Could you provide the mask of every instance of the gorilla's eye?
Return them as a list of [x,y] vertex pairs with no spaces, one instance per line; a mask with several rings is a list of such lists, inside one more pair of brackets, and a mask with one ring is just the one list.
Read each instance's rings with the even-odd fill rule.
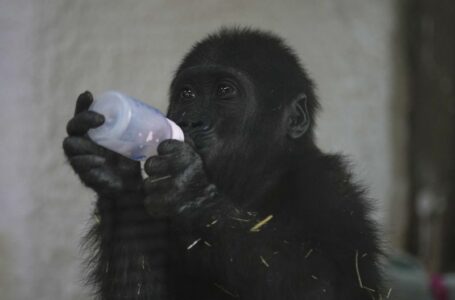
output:
[[219,96],[221,98],[228,98],[232,97],[236,95],[236,88],[231,85],[224,83],[222,84],[220,84],[217,89],[217,96]]
[[185,87],[181,90],[180,95],[180,97],[181,99],[190,100],[195,98],[196,96],[195,94],[190,87]]

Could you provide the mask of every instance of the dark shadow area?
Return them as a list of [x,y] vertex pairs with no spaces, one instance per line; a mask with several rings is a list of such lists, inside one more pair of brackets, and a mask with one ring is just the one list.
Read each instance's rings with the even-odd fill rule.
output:
[[453,157],[455,142],[455,37],[453,29],[455,28],[455,2],[448,0],[439,1],[420,0],[404,2],[405,21],[406,51],[408,62],[410,127],[409,140],[409,173],[410,179],[409,218],[406,247],[408,251],[420,258],[431,272],[455,271],[455,210],[454,177],[455,161]]

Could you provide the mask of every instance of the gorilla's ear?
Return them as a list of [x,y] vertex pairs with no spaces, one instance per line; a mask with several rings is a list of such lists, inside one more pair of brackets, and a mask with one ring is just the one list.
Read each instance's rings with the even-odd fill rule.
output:
[[289,109],[289,113],[287,123],[287,133],[289,137],[293,139],[297,139],[304,135],[309,128],[310,124],[310,120],[307,107],[307,99],[306,95],[302,93],[295,97],[290,104]]

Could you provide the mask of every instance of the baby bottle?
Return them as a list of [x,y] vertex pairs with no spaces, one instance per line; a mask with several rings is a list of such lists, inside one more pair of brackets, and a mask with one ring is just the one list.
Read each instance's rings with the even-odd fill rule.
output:
[[105,121],[101,126],[89,130],[88,135],[96,143],[122,155],[134,160],[140,161],[157,154],[157,147],[161,141],[168,139],[184,140],[184,135],[181,129],[172,121],[168,119],[158,110],[153,107],[138,100],[116,91],[108,91],[95,98],[89,110],[97,112],[101,114],[105,117]]

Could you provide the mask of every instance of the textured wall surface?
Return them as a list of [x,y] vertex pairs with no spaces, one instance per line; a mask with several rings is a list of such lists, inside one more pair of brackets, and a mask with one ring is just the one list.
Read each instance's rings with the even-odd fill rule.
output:
[[113,87],[165,109],[169,80],[180,59],[194,41],[223,25],[248,25],[272,30],[286,38],[300,56],[317,83],[323,111],[320,115],[317,133],[319,143],[324,150],[345,152],[354,162],[358,178],[370,185],[370,196],[379,200],[376,217],[385,225],[392,224],[387,216],[403,180],[400,172],[402,148],[391,145],[396,137],[396,113],[391,113],[396,96],[394,77],[396,62],[394,46],[397,40],[396,17],[393,1],[367,0],[250,1],[156,0],[125,1],[115,0],[86,1],[70,0],[0,0],[0,85],[2,106],[0,110],[1,155],[0,180],[0,288],[2,299],[89,299],[89,293],[82,283],[80,238],[87,226],[94,197],[92,192],[82,187],[66,163],[61,150],[67,120],[72,115],[77,94],[88,89],[96,93]]

